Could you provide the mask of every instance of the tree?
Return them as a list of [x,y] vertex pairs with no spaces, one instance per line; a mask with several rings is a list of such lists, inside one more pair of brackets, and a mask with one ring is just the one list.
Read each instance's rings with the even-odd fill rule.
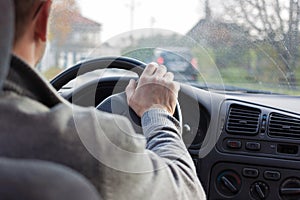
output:
[[50,41],[56,49],[56,53],[55,58],[56,62],[56,66],[58,66],[58,60],[60,52],[63,47],[68,36],[71,33],[72,29],[72,17],[75,13],[80,14],[80,9],[77,0],[57,0],[53,2],[50,21],[49,31],[49,35]]
[[62,42],[71,30],[71,26],[72,16],[73,13],[80,13],[80,10],[78,4],[76,0],[56,0],[58,1],[54,1],[52,8],[51,14],[50,25],[50,31],[51,39],[59,40]]
[[269,43],[274,48],[279,59],[282,64],[280,66],[284,72],[291,88],[296,89],[296,84],[295,71],[297,64],[299,46],[299,30],[300,8],[300,0],[232,0],[232,3],[224,6],[227,13],[230,13],[230,20],[240,25],[242,25],[247,28],[253,40]]

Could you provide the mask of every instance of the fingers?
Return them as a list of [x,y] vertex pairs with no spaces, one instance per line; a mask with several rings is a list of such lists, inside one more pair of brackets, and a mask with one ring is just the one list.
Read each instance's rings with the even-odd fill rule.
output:
[[159,65],[159,66],[155,72],[154,75],[156,77],[162,78],[160,77],[165,77],[165,76],[167,72],[167,68],[165,66],[161,65]]
[[142,75],[143,76],[152,76],[156,71],[159,65],[155,63],[151,63],[148,65],[147,66],[144,71]]
[[167,72],[167,68],[163,65],[159,65],[156,63],[150,63],[145,69],[142,75],[143,76],[149,76],[164,77],[164,76]]
[[134,110],[137,115],[141,117],[146,111],[150,109],[157,108],[164,109],[172,115],[174,112],[176,105],[176,100],[180,86],[177,82],[173,81],[174,77],[174,74],[170,72],[167,72],[167,68],[164,66],[160,66],[154,63],[152,63],[147,66],[139,80],[138,83],[133,80],[131,80],[126,89],[127,101],[129,106]]
[[174,74],[170,72],[168,72],[164,74],[166,75],[162,76],[168,81],[172,81],[174,78]]
[[151,83],[158,83],[162,81],[163,84],[169,84],[174,85],[172,88],[176,90],[174,91],[178,90],[179,86],[180,85],[172,81],[174,81],[174,74],[171,72],[167,72],[167,68],[163,65],[157,65],[159,64],[152,62],[154,63],[150,63],[145,69],[142,75],[138,84],[138,86],[135,82],[135,88],[145,84],[145,83],[149,84],[149,81],[154,81]]
[[131,79],[127,87],[126,88],[125,93],[126,91],[127,99],[128,104],[129,102],[129,101],[133,95],[136,89],[136,81]]

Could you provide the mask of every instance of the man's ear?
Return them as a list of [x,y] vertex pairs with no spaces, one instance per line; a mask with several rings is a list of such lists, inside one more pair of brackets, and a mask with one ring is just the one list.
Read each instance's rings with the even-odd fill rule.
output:
[[37,16],[35,28],[35,38],[40,40],[44,42],[46,42],[47,38],[47,33],[48,21],[50,12],[51,2],[50,0],[46,0],[40,11]]

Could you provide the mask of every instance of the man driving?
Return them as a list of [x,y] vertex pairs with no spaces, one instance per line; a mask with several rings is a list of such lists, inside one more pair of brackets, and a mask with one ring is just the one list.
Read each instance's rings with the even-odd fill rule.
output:
[[131,80],[126,89],[127,100],[129,105],[141,119],[144,137],[136,134],[127,118],[99,111],[94,108],[83,108],[71,105],[57,95],[55,90],[34,70],[44,53],[47,37],[48,20],[51,9],[51,0],[14,0],[15,10],[15,33],[12,56],[8,75],[4,81],[3,92],[0,98],[0,126],[1,130],[0,147],[0,155],[11,158],[34,159],[44,160],[62,164],[75,170],[88,178],[97,189],[101,199],[205,199],[205,195],[197,176],[193,162],[182,140],[180,125],[173,116],[175,109],[179,86],[173,79],[173,74],[168,72],[165,67],[152,63],[146,67],[138,83]]

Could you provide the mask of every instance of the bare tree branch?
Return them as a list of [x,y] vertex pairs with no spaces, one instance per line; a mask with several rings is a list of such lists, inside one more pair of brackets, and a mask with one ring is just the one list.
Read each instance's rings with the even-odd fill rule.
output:
[[261,0],[262,8],[262,12],[264,16],[265,21],[267,24],[269,28],[270,29],[267,31],[272,32],[274,33],[275,32],[273,27],[269,20],[268,15],[267,8],[265,0]]
[[279,28],[282,33],[284,32],[284,27],[283,20],[281,16],[281,10],[279,0],[275,0],[275,15],[276,13],[278,20],[279,18]]
[[239,0],[240,6],[245,19],[247,23],[249,23],[250,26],[259,32],[261,32],[264,30],[262,29],[257,26],[256,26],[255,22],[251,21],[247,11],[246,11],[244,7],[244,3],[243,0]]
[[[259,12],[260,21],[261,19],[264,29],[265,33],[269,33],[268,32],[268,28],[267,26],[268,24],[264,16],[263,15],[263,10],[259,3],[259,0],[256,0],[256,7],[259,11],[258,14]],[[269,34],[265,34],[267,35]]]
[[299,43],[300,0],[289,0],[288,4],[286,0],[232,0],[235,8],[236,12],[232,12],[232,16],[233,22],[248,28],[250,33],[258,32],[260,34],[253,34],[252,37],[257,40],[262,40],[269,43],[280,59],[283,67],[292,86],[295,83],[294,72],[297,66],[296,65],[298,57]]

